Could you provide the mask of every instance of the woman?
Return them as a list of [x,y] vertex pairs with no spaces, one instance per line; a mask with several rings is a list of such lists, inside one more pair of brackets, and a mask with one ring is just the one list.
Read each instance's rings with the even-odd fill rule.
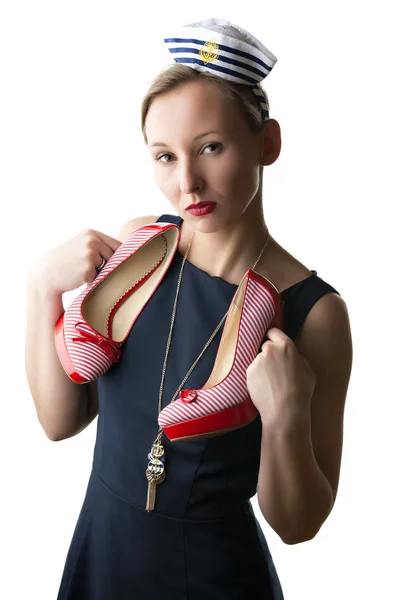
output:
[[[92,475],[71,544],[59,592],[58,599],[153,599],[162,594],[163,599],[281,599],[283,594],[268,546],[249,502],[256,493],[262,515],[287,545],[313,539],[332,509],[338,488],[342,441],[343,412],[352,363],[351,333],[346,305],[337,291],[273,240],[264,219],[262,197],[263,169],[279,157],[281,141],[278,122],[270,118],[267,98],[259,83],[277,59],[251,34],[222,20],[214,19],[182,28],[165,40],[177,63],[157,76],[143,102],[142,125],[157,184],[176,214],[135,218],[122,227],[118,241],[98,231],[84,231],[46,255],[33,270],[29,282],[27,338],[27,376],[40,421],[49,439],[58,440],[77,434],[99,414]],[[179,244],[161,284],[149,299],[125,341],[119,361],[100,378],[80,386],[66,376],[54,347],[54,327],[64,313],[61,294],[96,279],[97,271],[139,227],[155,222],[176,224],[180,229]],[[246,369],[248,392],[258,414],[251,422],[216,436],[172,441],[167,436],[157,437],[160,409],[167,411],[183,382],[196,394],[213,371],[223,331],[222,324],[246,272],[252,267],[279,292],[284,308],[283,327],[270,326],[258,353]],[[156,439],[163,447],[167,476],[152,489],[146,471]]]

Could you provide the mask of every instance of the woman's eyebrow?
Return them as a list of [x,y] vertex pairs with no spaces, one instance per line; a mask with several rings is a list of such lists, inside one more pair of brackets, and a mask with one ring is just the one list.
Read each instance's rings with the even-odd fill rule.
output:
[[[215,131],[210,131],[200,134],[193,139],[193,141],[196,141],[208,135],[213,134],[218,134],[221,132]],[[162,142],[155,142],[151,144],[150,143],[149,148],[154,147],[168,147],[168,145],[166,143]]]

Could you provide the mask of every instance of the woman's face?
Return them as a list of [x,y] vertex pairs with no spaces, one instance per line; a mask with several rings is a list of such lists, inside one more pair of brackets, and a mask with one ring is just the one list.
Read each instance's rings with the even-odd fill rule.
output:
[[[236,220],[242,215],[258,191],[260,184],[260,168],[262,152],[262,136],[251,132],[240,110],[224,99],[221,94],[205,81],[196,80],[157,97],[150,107],[146,121],[146,133],[157,185],[170,202],[177,213],[203,232],[215,231]],[[201,202],[215,202],[215,209],[206,215],[195,216],[187,211],[188,206]]]

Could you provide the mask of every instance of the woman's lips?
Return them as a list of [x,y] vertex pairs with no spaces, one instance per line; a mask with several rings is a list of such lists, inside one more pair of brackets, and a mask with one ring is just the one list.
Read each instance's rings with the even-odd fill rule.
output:
[[189,205],[186,209],[187,211],[196,216],[201,216],[207,214],[211,212],[215,209],[216,205],[216,203],[212,202],[199,202],[201,203]]

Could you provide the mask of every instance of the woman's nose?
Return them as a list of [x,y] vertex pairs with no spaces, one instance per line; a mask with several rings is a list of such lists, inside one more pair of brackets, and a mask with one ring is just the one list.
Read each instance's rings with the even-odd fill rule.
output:
[[192,194],[196,191],[201,190],[204,185],[204,180],[202,174],[195,167],[192,161],[182,161],[180,171],[180,187],[182,192],[186,194]]

